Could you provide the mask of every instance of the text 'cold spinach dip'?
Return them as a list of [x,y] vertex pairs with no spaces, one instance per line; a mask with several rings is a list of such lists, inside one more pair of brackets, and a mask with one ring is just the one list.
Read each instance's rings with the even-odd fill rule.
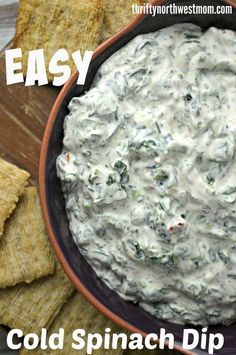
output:
[[204,325],[221,323],[228,324],[236,319],[236,163],[235,150],[236,128],[236,32],[212,28],[204,32],[197,26],[190,24],[179,24],[156,32],[138,36],[108,59],[99,69],[91,89],[82,96],[73,98],[69,105],[70,112],[64,121],[64,148],[57,161],[58,176],[61,180],[72,234],[79,249],[105,283],[125,299],[136,303],[156,317],[179,323],[188,323]]

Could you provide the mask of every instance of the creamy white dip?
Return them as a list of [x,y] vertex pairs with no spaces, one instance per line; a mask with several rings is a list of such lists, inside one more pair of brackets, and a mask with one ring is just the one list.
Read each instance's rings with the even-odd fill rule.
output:
[[137,37],[107,60],[98,71],[91,89],[82,96],[73,98],[69,105],[70,112],[65,121],[64,149],[57,161],[58,175],[61,179],[72,235],[81,252],[106,284],[127,300],[133,301],[155,316],[175,322],[206,325],[220,323],[230,323],[236,319],[236,165],[235,150],[236,128],[236,32],[211,28],[205,32],[193,24],[182,24]]

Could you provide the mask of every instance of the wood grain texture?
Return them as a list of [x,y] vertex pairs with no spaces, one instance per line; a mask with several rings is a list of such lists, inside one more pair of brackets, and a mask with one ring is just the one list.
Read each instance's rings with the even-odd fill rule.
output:
[[0,0],[0,50],[3,48],[10,42],[14,35],[15,31],[15,27],[17,11],[19,3],[18,0]]
[[6,86],[5,69],[5,61],[2,54],[0,58],[0,134],[0,156],[28,171],[31,175],[31,182],[36,183],[38,178],[38,168],[41,142],[44,132],[47,120],[52,107],[60,89],[50,86],[37,87],[39,86],[26,87],[22,84],[12,85]]

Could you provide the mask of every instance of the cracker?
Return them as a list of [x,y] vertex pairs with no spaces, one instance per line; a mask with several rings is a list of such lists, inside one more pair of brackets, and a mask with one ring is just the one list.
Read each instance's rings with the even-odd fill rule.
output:
[[0,324],[13,328],[21,329],[25,334],[33,332],[39,334],[40,334],[42,328],[48,328],[61,309],[64,304],[72,294],[75,289],[65,274],[61,267],[57,263],[56,272],[54,275],[35,281],[28,285],[26,284],[20,284],[16,286],[1,290],[0,291]]
[[[84,1],[72,0],[68,2],[64,0],[21,0],[18,15],[16,34],[14,40],[14,47],[21,48],[23,53],[23,72],[26,76],[27,68],[28,51],[43,48],[44,50],[46,65],[48,69],[48,64],[53,54],[59,49],[64,48],[68,51],[70,57],[69,64],[74,72],[76,67],[70,53],[80,50],[83,54],[85,50],[94,50],[99,42],[104,14],[104,0],[88,0]],[[53,77],[49,72],[48,75],[49,80],[52,81]]]
[[105,0],[105,10],[103,26],[102,27],[101,42],[105,40],[113,35],[121,29],[127,25],[137,16],[132,13],[132,4],[144,5],[145,1],[143,0],[127,0],[123,1],[119,0]]
[[53,273],[54,271],[55,261],[47,235],[45,230],[45,226],[41,210],[37,187],[27,187],[19,202],[17,207],[11,217],[7,222],[5,226],[5,230],[4,234],[0,240],[0,288],[17,285],[17,283],[24,282],[29,283],[36,279]]
[[[104,334],[105,328],[111,328],[111,333],[119,333],[125,331],[120,331],[118,327],[100,313],[85,300],[79,293],[75,292],[64,306],[59,314],[54,321],[49,330],[49,335],[53,333],[58,332],[59,328],[63,328],[65,330],[64,349],[62,350],[49,350],[51,349],[43,350],[21,350],[20,355],[26,355],[30,354],[37,355],[52,354],[69,355],[87,355],[86,347],[82,350],[77,350],[73,349],[71,345],[73,341],[72,338],[72,334],[74,330],[80,328],[84,329],[87,333],[97,333]],[[121,355],[123,352],[123,350],[104,350],[104,347],[99,350],[95,350],[95,355]]]
[[22,194],[27,183],[28,177],[29,179],[29,174],[25,171],[1,159],[0,160],[0,237],[2,236],[5,222],[7,218],[8,218],[15,208],[19,198]]

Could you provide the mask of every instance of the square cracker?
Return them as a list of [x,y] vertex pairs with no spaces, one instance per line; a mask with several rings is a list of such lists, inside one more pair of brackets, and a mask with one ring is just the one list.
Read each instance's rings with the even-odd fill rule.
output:
[[7,218],[8,218],[15,208],[19,198],[23,193],[24,189],[27,184],[27,181],[30,175],[25,171],[1,159],[0,160],[0,239],[2,235],[4,228],[4,224]]
[[[72,334],[75,329],[82,328],[88,333],[97,333],[104,334],[105,328],[111,328],[111,333],[118,333],[123,332],[116,325],[106,318],[93,307],[78,293],[75,292],[64,306],[52,324],[49,330],[49,335],[53,333],[58,332],[59,328],[65,329],[64,350],[49,350],[51,349],[43,350],[39,349],[30,351],[24,349],[20,351],[20,355],[27,355],[31,354],[36,355],[45,355],[43,354],[52,355],[56,354],[65,355],[78,355],[76,354],[87,355],[86,348],[78,351],[72,348]],[[114,350],[105,350],[102,348],[94,352],[98,355],[121,355],[124,351],[120,349]]]
[[126,1],[118,0],[105,0],[105,9],[104,20],[102,28],[102,32],[100,41],[102,42],[113,35],[127,25],[137,16],[132,13],[132,4],[144,5],[145,1],[143,0],[124,0]]
[[25,335],[32,332],[40,334],[42,328],[49,327],[52,322],[57,315],[64,304],[72,294],[75,289],[65,274],[61,267],[57,263],[56,272],[54,275],[35,281],[28,285],[26,284],[20,284],[16,286],[0,290],[0,324],[13,328],[21,329]]
[[9,286],[13,286],[21,282],[29,283],[36,279],[54,273],[55,259],[45,230],[45,226],[42,214],[37,187],[27,187],[20,200],[17,207],[11,217],[6,224],[4,234],[0,240],[0,288],[4,288]]
[[[78,0],[72,0],[68,1],[62,0],[20,0],[20,4],[14,41],[14,47],[21,48],[23,56],[23,72],[26,76],[27,70],[28,51],[39,49],[44,49],[46,69],[52,56],[59,49],[64,48],[67,50],[70,58],[69,63],[72,71],[76,71],[76,67],[70,53],[80,50],[83,54],[86,50],[94,50],[99,42],[104,14],[104,0],[88,0],[84,1]],[[48,75],[49,80],[52,81],[53,77],[49,72]]]

